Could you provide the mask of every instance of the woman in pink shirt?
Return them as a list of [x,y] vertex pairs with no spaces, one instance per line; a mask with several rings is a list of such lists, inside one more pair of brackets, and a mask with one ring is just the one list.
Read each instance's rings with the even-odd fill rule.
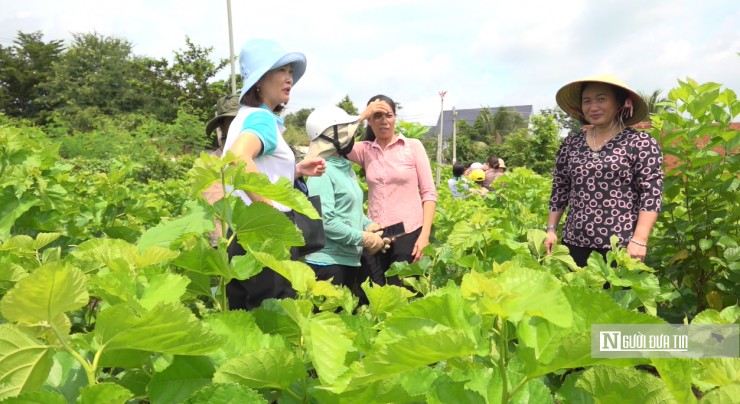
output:
[[365,270],[375,284],[383,285],[387,283],[401,285],[400,280],[396,277],[385,278],[385,273],[393,262],[415,262],[421,257],[423,248],[428,245],[436,206],[437,192],[433,180],[429,159],[421,142],[417,139],[409,139],[395,132],[396,112],[396,104],[390,97],[379,95],[370,99],[367,110],[361,115],[367,118],[368,124],[363,141],[357,142],[347,158],[364,168],[368,187],[368,217],[382,227],[403,222],[406,233],[396,238],[388,251],[366,258],[367,267]]

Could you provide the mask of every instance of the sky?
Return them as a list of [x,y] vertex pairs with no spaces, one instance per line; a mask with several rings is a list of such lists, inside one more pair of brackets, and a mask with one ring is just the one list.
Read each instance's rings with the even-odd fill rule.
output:
[[[613,73],[635,90],[649,93],[662,89],[664,95],[681,80],[691,78],[701,83],[713,81],[740,94],[740,3],[736,0],[565,0],[559,1],[439,0],[303,0],[261,1],[231,0],[231,7],[235,55],[245,41],[256,37],[276,39],[287,51],[303,52],[307,58],[307,72],[294,87],[287,111],[337,104],[346,94],[360,110],[372,95],[385,94],[401,104],[400,120],[435,125],[441,110],[522,105],[533,105],[534,111],[555,107],[555,94],[561,86],[578,79],[604,73]],[[0,45],[11,46],[18,32],[43,32],[45,41],[62,40],[69,45],[73,33],[95,33],[130,40],[135,55],[172,59],[175,51],[185,49],[185,38],[202,47],[213,47],[213,60],[230,57],[227,0],[45,0],[0,0]],[[229,79],[230,67],[219,72],[218,79]],[[443,101],[439,92],[447,91]]]

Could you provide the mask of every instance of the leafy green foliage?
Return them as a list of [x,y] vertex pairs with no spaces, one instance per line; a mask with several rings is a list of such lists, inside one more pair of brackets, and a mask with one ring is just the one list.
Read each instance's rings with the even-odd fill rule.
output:
[[707,306],[718,309],[727,304],[737,303],[740,294],[737,285],[740,280],[740,256],[738,246],[740,238],[740,213],[738,209],[740,181],[737,175],[740,170],[740,158],[737,153],[740,143],[739,131],[731,129],[730,124],[740,113],[740,102],[733,91],[715,83],[700,84],[688,78],[669,92],[667,108],[652,116],[653,128],[650,133],[660,141],[667,162],[663,208],[666,213],[660,216],[658,224],[663,242],[657,244],[649,264],[663,268],[668,279],[680,286],[681,300],[676,306],[683,307],[683,311],[697,313]]
[[[615,245],[605,258],[594,254],[583,268],[576,266],[564,245],[545,253],[541,226],[547,214],[551,180],[527,168],[514,168],[498,179],[494,192],[454,200],[446,187],[440,187],[432,242],[419,262],[394,264],[391,273],[399,276],[405,286],[362,284],[370,303],[361,307],[348,290],[317,279],[308,265],[288,259],[288,248],[303,242],[297,229],[283,214],[262,203],[246,207],[233,192],[252,191],[315,218],[318,214],[288,180],[272,183],[263,175],[244,172],[245,164],[230,154],[223,159],[207,154],[178,156],[171,166],[158,165],[162,151],[196,153],[198,146],[185,135],[177,147],[167,150],[167,131],[197,126],[192,110],[175,123],[156,121],[137,113],[93,120],[90,132],[73,132],[79,141],[66,139],[65,118],[58,115],[57,127],[40,130],[11,119],[0,126],[0,279],[0,398],[24,402],[327,402],[474,402],[697,402],[724,402],[735,398],[740,377],[739,358],[607,359],[591,357],[590,329],[593,324],[659,324],[688,321],[697,324],[735,324],[740,316],[731,283],[738,255],[736,227],[729,196],[734,185],[732,152],[737,148],[735,132],[704,130],[713,148],[722,147],[731,153],[704,154],[671,175],[687,175],[681,181],[665,180],[668,210],[657,227],[647,265],[633,259]],[[269,266],[290,281],[297,294],[296,299],[268,300],[251,312],[229,311],[224,286],[233,279],[247,279]],[[738,109],[731,94],[707,84],[689,95],[684,117],[665,115],[664,125],[683,126],[681,119],[704,112],[725,119]],[[675,275],[688,262],[706,263],[709,309],[696,313],[693,283]],[[96,157],[82,155],[85,137],[97,141],[108,135],[122,143],[120,148],[94,144]],[[215,183],[226,189],[226,196],[211,206],[200,198],[203,191]],[[553,118],[539,115],[532,120],[546,138],[554,133]],[[248,254],[229,260],[226,250],[235,233]],[[725,164],[714,180],[696,179],[705,167]],[[677,154],[684,141],[667,132],[664,147]],[[214,247],[205,239],[214,222],[225,231]],[[685,253],[670,225],[680,229],[684,241],[701,236]],[[707,205],[688,203],[685,197],[700,194]],[[688,221],[705,208],[708,222]],[[505,135],[503,142],[518,140],[516,132]],[[696,268],[685,268],[685,275],[696,274]],[[543,142],[540,151],[555,144]]]

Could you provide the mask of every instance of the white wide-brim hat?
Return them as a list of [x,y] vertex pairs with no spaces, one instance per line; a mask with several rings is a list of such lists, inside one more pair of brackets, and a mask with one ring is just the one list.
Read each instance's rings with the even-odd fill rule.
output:
[[581,95],[584,84],[589,83],[602,83],[618,87],[626,91],[632,102],[634,110],[632,116],[624,120],[625,126],[630,126],[642,121],[648,115],[648,108],[647,104],[641,96],[612,74],[604,74],[596,76],[589,77],[574,81],[566,85],[559,89],[556,95],[556,102],[565,113],[585,124],[586,122],[582,112],[581,99]]
[[269,71],[290,64],[292,65],[293,85],[295,85],[305,72],[307,63],[305,55],[299,52],[286,52],[276,41],[269,39],[256,38],[248,41],[242,47],[239,58],[240,68],[243,83],[240,96],[240,100],[249,89],[256,84],[263,75]]

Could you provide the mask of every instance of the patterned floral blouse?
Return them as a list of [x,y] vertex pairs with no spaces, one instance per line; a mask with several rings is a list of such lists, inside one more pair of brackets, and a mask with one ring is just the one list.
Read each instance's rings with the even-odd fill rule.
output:
[[627,127],[607,143],[597,152],[593,152],[586,143],[586,132],[566,137],[557,153],[550,203],[550,211],[562,211],[569,207],[562,233],[562,242],[572,245],[589,248],[609,249],[611,235],[618,235],[621,245],[626,245],[626,241],[634,232],[640,211],[661,211],[663,175],[662,166],[663,158],[659,145],[649,134]]

